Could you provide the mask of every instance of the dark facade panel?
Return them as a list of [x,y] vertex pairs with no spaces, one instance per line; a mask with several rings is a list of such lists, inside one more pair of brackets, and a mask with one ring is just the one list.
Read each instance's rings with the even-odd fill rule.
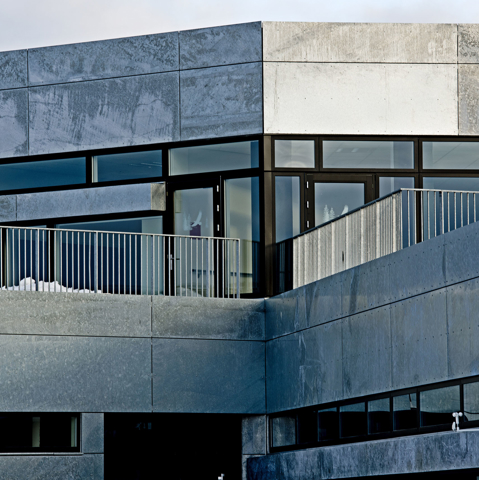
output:
[[28,153],[28,94],[27,89],[17,89],[13,90],[8,90],[0,91],[0,132],[2,132],[2,138],[0,144],[0,158],[27,155]]

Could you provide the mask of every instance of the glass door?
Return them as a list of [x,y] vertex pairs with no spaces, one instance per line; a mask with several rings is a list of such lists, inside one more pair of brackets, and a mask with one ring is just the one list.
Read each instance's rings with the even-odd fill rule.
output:
[[375,198],[375,183],[373,175],[323,175],[311,174],[306,176],[306,229],[312,228],[328,222],[357,208],[371,201]]

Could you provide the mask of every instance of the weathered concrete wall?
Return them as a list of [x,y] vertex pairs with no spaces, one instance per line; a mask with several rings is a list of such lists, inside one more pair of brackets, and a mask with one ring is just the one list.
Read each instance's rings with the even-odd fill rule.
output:
[[440,433],[336,446],[309,449],[270,455],[248,460],[248,480],[275,480],[280,478],[286,480],[320,480],[346,478],[369,477],[384,475],[422,473],[449,470],[457,471],[457,477],[461,478],[460,469],[479,468],[479,429],[465,431]]
[[264,300],[228,300],[75,294],[38,292],[0,292],[0,361],[3,367],[0,373],[0,384],[5,386],[0,401],[0,411],[159,412],[242,413],[260,414],[265,412],[265,381]]
[[479,374],[478,340],[479,332],[476,317],[479,294],[479,268],[474,260],[479,254],[479,224],[476,223],[401,251],[310,284],[266,301],[266,359],[268,413],[382,392]]

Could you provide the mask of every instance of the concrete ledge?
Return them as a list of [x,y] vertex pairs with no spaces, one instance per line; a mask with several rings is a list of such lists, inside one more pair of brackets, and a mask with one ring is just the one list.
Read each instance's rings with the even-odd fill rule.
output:
[[311,480],[368,477],[382,475],[421,473],[475,468],[479,468],[479,429],[447,432],[360,443],[287,452],[249,459],[247,464],[249,480],[271,480],[275,479],[290,480]]
[[11,222],[94,215],[152,211],[166,211],[165,183],[148,183],[146,184],[139,184],[57,191],[26,194],[5,196],[0,197],[0,207],[5,207],[0,210],[0,221],[4,223]]

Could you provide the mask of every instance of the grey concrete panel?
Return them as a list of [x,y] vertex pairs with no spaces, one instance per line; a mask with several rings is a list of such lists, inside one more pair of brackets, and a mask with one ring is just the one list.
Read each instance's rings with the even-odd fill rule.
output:
[[154,337],[219,339],[242,340],[264,340],[264,300],[230,299],[223,299],[153,296],[152,334]]
[[262,96],[262,62],[246,64],[185,71],[180,72],[181,124],[181,140],[186,140],[263,133]]
[[408,63],[457,63],[457,26],[452,24],[349,23],[278,22],[263,22],[264,61],[293,62],[333,62]]
[[460,479],[460,469],[477,468],[479,465],[479,455],[476,447],[479,443],[479,429],[457,432],[445,432],[383,440],[286,452],[248,459],[247,466],[249,480],[271,480],[280,478],[286,480],[310,480],[367,477],[384,475],[422,473],[448,470],[455,471]]
[[263,415],[258,416],[247,416],[242,418],[242,455],[257,455],[266,453],[267,439],[267,418]]
[[[264,134],[350,134],[458,135],[457,71],[457,65],[411,64],[324,63],[272,63],[264,63]],[[474,98],[475,86],[470,98]]]
[[444,234],[437,237],[399,251],[387,257],[390,263],[390,284],[392,300],[394,301],[406,298],[440,288],[446,285],[446,256],[444,244],[445,238]]
[[158,73],[178,70],[179,66],[178,51],[178,32],[131,37],[108,40],[32,49],[28,52],[28,59],[29,81],[31,86],[61,83],[145,74]]
[[385,306],[352,316],[342,321],[343,383],[344,397],[357,397],[390,390],[392,382],[391,361],[390,310],[390,306]]
[[272,340],[266,343],[267,400],[268,413],[338,400],[343,396],[342,363],[341,322],[332,322],[327,324],[314,327],[304,331]]
[[178,72],[167,73],[39,87],[30,88],[30,121],[30,154],[37,154],[67,152],[89,149],[149,144],[159,142],[179,141],[179,83]]
[[243,455],[242,458],[242,480],[248,480],[247,469],[247,465],[248,459],[253,458],[257,458],[261,456],[262,455]]
[[477,313],[479,310],[479,279],[475,279],[451,286],[447,288],[447,311],[448,333],[448,378],[455,378],[475,375],[479,375],[479,327],[477,319]]
[[341,281],[341,310],[343,315],[348,315],[363,311],[368,308],[367,287],[367,283],[370,279],[367,273],[369,267],[366,263],[344,271],[338,274]]
[[54,455],[12,456],[0,456],[0,468],[1,474],[3,479],[28,480],[104,480],[104,459],[103,455],[78,455],[74,456]]
[[298,289],[296,289],[277,296],[265,299],[266,337],[267,340],[283,335],[294,332],[295,330],[295,326],[297,306],[297,297]]
[[448,378],[447,354],[446,296],[446,288],[408,299],[391,305],[392,372],[392,388],[396,389],[443,381]]
[[260,414],[265,412],[265,375],[264,352],[264,342],[219,340],[167,339],[153,339],[152,347],[153,371],[153,408],[154,412],[227,413]]
[[242,63],[258,62],[262,60],[262,39],[261,22],[250,23],[199,29],[179,32],[180,58],[180,66],[181,70],[196,68],[201,68]]
[[151,339],[34,336],[20,335],[0,335],[0,363],[2,367],[0,375],[1,394],[0,399],[0,411],[58,411],[103,412],[113,411],[128,412],[142,412],[151,411]]
[[459,129],[459,135],[477,135],[479,132],[479,65],[468,64],[458,65],[458,75]]
[[479,26],[476,24],[458,24],[458,63],[479,63]]
[[81,417],[81,451],[84,453],[104,453],[104,413],[83,413]]
[[165,184],[151,184],[150,183],[79,189],[16,195],[16,221],[22,221],[55,218],[85,216],[118,213],[123,213],[157,211],[165,211],[166,203]]
[[312,284],[315,286],[310,303],[309,318],[309,322],[310,326],[318,325],[324,323],[340,318],[342,316],[341,293],[341,276],[337,275],[334,275],[320,280]]
[[26,87],[27,85],[27,50],[18,50],[12,51],[0,52],[0,72],[2,72],[0,79],[0,90],[6,89]]
[[28,96],[27,89],[17,89],[15,90],[8,90],[0,91],[0,132],[2,132],[0,147],[0,158],[27,155],[28,151]]
[[479,257],[479,223],[475,223],[468,226],[457,229],[444,235],[446,259],[446,280],[448,285],[479,276],[479,267],[475,259]]
[[7,222],[16,221],[16,195],[10,196],[0,196],[0,222]]
[[151,296],[123,296],[79,293],[27,292],[13,292],[1,291],[0,296],[0,334],[45,335],[70,335],[115,337],[119,336],[132,337],[151,337]]

